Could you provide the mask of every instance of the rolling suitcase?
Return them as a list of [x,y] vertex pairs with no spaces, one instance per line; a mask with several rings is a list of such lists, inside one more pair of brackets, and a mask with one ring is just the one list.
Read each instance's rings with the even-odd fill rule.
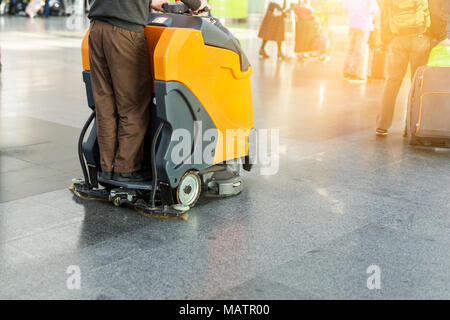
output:
[[450,67],[423,66],[418,69],[415,75],[409,99],[407,118],[407,127],[409,140],[411,145],[418,145],[440,147],[450,147]]
[[298,6],[294,10],[296,17],[295,30],[296,28],[295,37],[295,53],[304,53],[309,52],[315,50],[314,48],[316,40],[319,36],[320,24],[315,17],[310,9],[304,7]]
[[314,40],[312,48],[313,51],[327,52],[330,48],[330,42],[329,38],[325,35],[320,35]]

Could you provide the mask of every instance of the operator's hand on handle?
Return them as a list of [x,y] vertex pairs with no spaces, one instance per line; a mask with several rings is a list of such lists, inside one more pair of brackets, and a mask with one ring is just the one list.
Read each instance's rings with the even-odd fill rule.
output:
[[206,9],[211,10],[211,5],[209,5],[207,0],[201,0],[201,2],[200,7],[196,10],[192,12],[196,13],[200,13],[206,10]]
[[158,11],[164,12],[163,5],[169,1],[165,0],[152,0],[151,4],[151,8]]

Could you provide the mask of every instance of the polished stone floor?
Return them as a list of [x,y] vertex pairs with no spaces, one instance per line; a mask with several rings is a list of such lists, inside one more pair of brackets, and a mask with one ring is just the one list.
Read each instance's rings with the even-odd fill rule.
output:
[[[130,210],[115,208],[108,204],[76,201],[67,188],[72,178],[81,176],[76,153],[76,139],[88,113],[81,76],[80,41],[86,22],[54,18],[50,20],[0,17],[0,36],[3,68],[0,87],[0,298],[13,299],[195,299],[450,299],[450,150],[412,148],[402,136],[407,83],[403,86],[392,134],[384,139],[377,139],[373,132],[383,84],[351,85],[342,81],[341,72],[346,42],[345,28],[335,27],[332,31],[333,49],[331,62],[326,65],[316,63],[302,64],[296,61],[277,63],[275,59],[259,60],[257,54],[259,42],[254,29],[236,25],[233,29],[244,45],[254,66],[253,87],[256,127],[280,130],[280,171],[274,176],[261,176],[258,169],[245,176],[245,191],[236,198],[213,201],[202,200],[192,212],[188,222],[150,220]],[[368,268],[375,265],[381,269],[381,290],[367,289]],[[81,272],[81,290],[68,290],[69,266],[78,266]]]

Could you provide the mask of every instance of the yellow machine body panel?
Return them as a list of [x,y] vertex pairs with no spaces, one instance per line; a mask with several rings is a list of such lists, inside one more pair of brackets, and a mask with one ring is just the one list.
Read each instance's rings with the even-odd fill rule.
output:
[[83,39],[82,44],[82,58],[83,70],[86,71],[90,71],[89,51],[89,34],[90,34],[89,30],[88,30]]
[[[146,26],[145,31],[147,41],[152,77],[157,81],[174,81],[184,84],[196,97],[204,107],[210,116],[219,133],[214,158],[214,164],[247,156],[249,151],[249,134],[254,127],[253,118],[253,112],[252,95],[250,78],[252,74],[252,67],[242,73],[239,55],[231,50],[205,45],[200,31],[192,29],[159,27],[160,26]],[[82,54],[83,70],[90,71],[89,54],[89,30],[83,39],[82,48]]]
[[[214,164],[243,157],[248,155],[248,140],[251,130],[254,126],[253,119],[253,109],[250,77],[252,73],[252,67],[245,72],[241,71],[239,55],[230,50],[205,45],[200,31],[191,29],[179,28],[170,28],[147,26],[145,30],[149,44],[150,57],[153,57],[154,79],[161,81],[177,81],[188,87],[201,103],[209,114],[219,133],[214,161]],[[156,44],[152,39],[157,33],[159,38]]]

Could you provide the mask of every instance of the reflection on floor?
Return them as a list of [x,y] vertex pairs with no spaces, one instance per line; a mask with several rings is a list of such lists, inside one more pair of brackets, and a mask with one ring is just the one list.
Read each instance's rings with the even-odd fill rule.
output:
[[[280,130],[280,168],[277,175],[261,177],[259,168],[245,176],[245,192],[236,198],[214,201],[202,200],[187,222],[149,220],[127,209],[117,209],[108,204],[78,202],[67,189],[72,178],[80,176],[76,155],[76,138],[89,113],[81,81],[80,40],[86,21],[78,25],[64,19],[34,20],[0,17],[3,72],[1,76],[0,101],[0,298],[81,298],[94,299],[123,298],[152,299],[219,298],[257,299],[372,298],[450,298],[450,235],[450,201],[450,154],[448,150],[410,148],[401,135],[403,128],[405,87],[401,98],[392,134],[384,140],[374,137],[374,125],[383,84],[352,85],[342,82],[341,75],[345,34],[335,31],[333,59],[327,66],[313,63],[306,65],[293,61],[278,63],[273,59],[258,60],[258,43],[254,31],[237,30],[254,66],[253,88],[256,127]],[[372,265],[381,267],[382,290],[367,290],[367,268]],[[81,271],[81,290],[68,290],[66,283],[68,266],[79,266]]]

